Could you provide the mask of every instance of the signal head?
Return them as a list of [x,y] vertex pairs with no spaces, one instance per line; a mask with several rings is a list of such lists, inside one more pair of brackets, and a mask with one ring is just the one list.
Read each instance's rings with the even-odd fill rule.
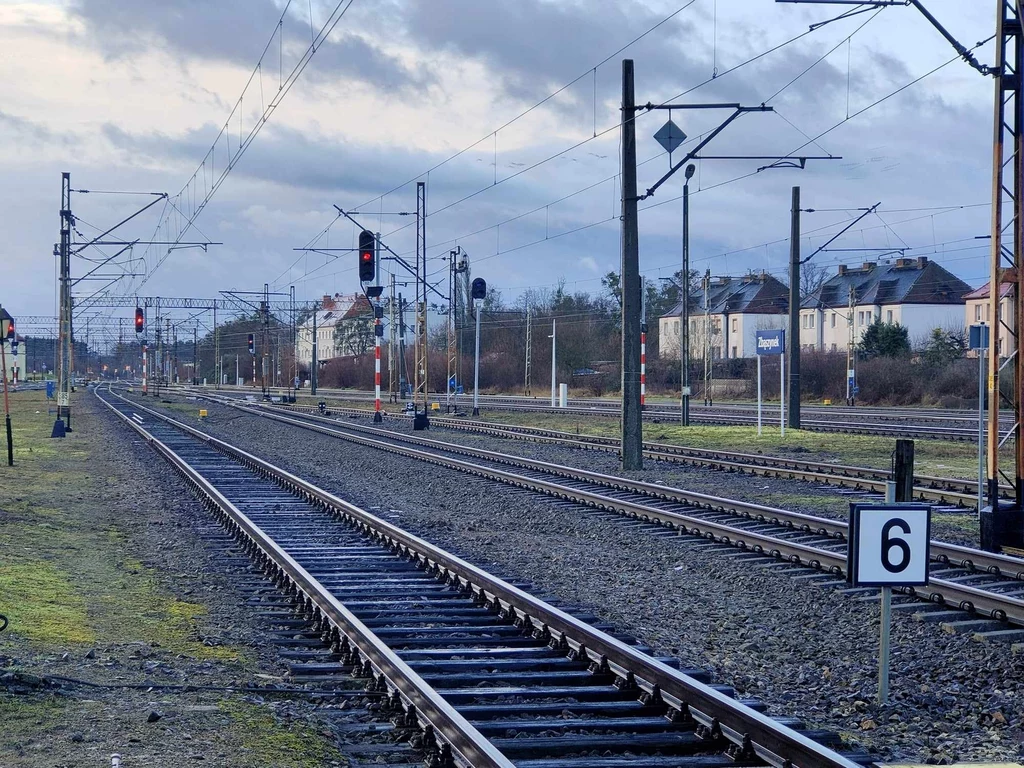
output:
[[359,279],[361,283],[370,282],[374,281],[376,273],[376,239],[373,233],[367,230],[362,230],[359,235],[358,262]]

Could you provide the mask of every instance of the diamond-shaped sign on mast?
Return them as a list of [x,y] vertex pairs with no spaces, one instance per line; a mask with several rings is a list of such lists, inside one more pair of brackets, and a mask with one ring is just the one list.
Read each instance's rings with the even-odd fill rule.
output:
[[684,142],[687,137],[685,133],[670,119],[653,136],[670,155]]

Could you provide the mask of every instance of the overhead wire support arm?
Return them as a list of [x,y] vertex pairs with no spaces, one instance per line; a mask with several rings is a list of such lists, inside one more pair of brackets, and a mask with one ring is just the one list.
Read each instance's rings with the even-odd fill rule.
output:
[[[110,234],[123,225],[132,220],[162,200],[167,198],[167,193],[159,193],[160,196],[105,231],[89,242],[81,244],[76,250],[72,251],[72,255],[76,255],[85,249],[103,242],[103,238]],[[116,244],[123,244],[122,241]]]
[[[882,8],[892,6],[914,6],[925,18],[947,41],[964,61],[983,75],[995,75],[999,72],[997,67],[993,67],[980,63],[970,50],[956,39],[924,5],[920,0],[776,0],[777,3],[833,5],[845,5],[860,6],[860,8],[845,13],[833,21],[844,18],[876,8]],[[822,24],[817,24],[809,27],[813,30]]]
[[754,107],[746,107],[736,104],[660,105],[647,104],[643,109],[678,109],[682,110],[691,108],[704,109],[734,109],[733,113],[703,139],[680,161],[672,166],[652,187],[648,188],[645,194],[638,197],[637,200],[644,200],[654,195],[655,191],[678,171],[693,159],[712,140],[723,131],[726,127],[743,114],[750,112],[774,112],[773,108],[764,104]]
[[[867,209],[858,209],[862,211],[861,215],[850,222],[839,232],[808,256],[804,258],[799,262],[801,265],[806,263],[817,254],[824,251],[829,245],[835,241],[863,219],[872,213],[881,205],[881,200]],[[805,209],[809,212],[813,212],[815,209]]]

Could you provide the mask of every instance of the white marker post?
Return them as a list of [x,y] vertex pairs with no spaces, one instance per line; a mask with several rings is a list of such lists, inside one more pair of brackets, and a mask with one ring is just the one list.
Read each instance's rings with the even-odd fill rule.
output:
[[783,344],[783,351],[780,355],[780,433],[784,438],[785,432],[785,405],[786,401],[785,390],[785,353]]
[[782,382],[780,390],[781,401],[780,406],[780,414],[782,434],[784,435],[785,424],[784,401],[784,389],[785,367],[784,363],[785,347],[785,331],[781,329],[757,330],[755,334],[755,350],[757,358],[758,436],[762,434],[762,396],[761,357],[767,355],[780,355],[780,361]]
[[757,433],[759,437],[762,435],[762,382],[761,375],[762,371],[761,360],[761,356],[760,352],[757,356]]
[[928,584],[928,574],[930,535],[930,506],[919,504],[898,504],[888,503],[880,506],[851,504],[848,546],[848,581],[854,586],[877,586],[881,588],[881,599],[878,702],[883,705],[887,703],[889,688],[890,629],[891,619],[891,587],[924,586]]

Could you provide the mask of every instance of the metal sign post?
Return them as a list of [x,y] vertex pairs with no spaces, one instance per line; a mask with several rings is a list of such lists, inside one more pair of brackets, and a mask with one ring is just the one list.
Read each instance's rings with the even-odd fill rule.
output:
[[886,503],[882,505],[851,504],[848,557],[848,581],[854,586],[879,586],[881,594],[878,702],[883,705],[888,702],[889,682],[891,603],[892,587],[925,586],[928,582],[931,507],[927,505]]
[[984,505],[985,473],[985,382],[985,352],[989,345],[989,327],[983,323],[979,325],[971,325],[969,329],[969,347],[977,351],[978,357],[978,472],[978,480],[977,505],[979,516]]
[[784,390],[785,368],[784,362],[785,346],[785,331],[781,329],[774,329],[770,330],[756,330],[755,335],[757,363],[758,427],[758,436],[761,436],[762,414],[761,358],[767,355],[780,355],[781,372],[783,388],[779,390],[782,401],[780,408],[780,424],[783,436],[785,427],[784,398],[785,394]]

